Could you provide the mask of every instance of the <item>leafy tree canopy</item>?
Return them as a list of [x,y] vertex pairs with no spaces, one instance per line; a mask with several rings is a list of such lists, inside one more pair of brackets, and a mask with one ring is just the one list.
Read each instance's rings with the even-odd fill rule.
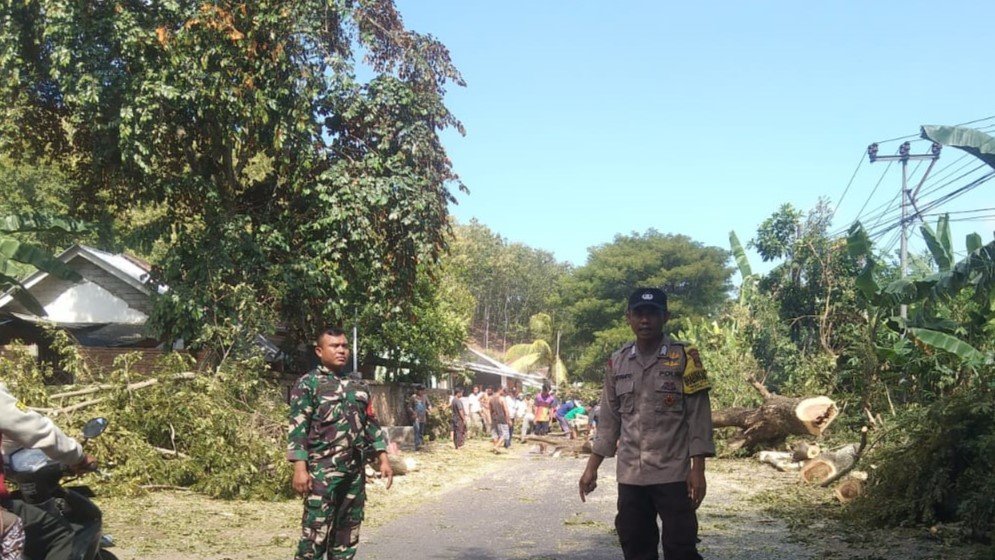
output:
[[445,47],[432,37],[406,30],[392,0],[256,2],[3,0],[0,7],[0,153],[21,161],[54,161],[72,186],[68,199],[75,216],[101,224],[114,224],[113,217],[136,211],[140,217],[127,237],[105,225],[101,244],[130,244],[157,256],[156,276],[172,289],[158,301],[151,323],[165,336],[196,339],[207,325],[238,315],[246,304],[276,310],[268,320],[287,324],[294,340],[306,339],[317,324],[346,321],[361,306],[363,316],[396,317],[411,303],[420,263],[435,263],[445,248],[450,184],[460,185],[438,137],[440,129],[462,126],[442,103],[446,84],[464,84]]
[[652,229],[643,234],[617,235],[613,242],[590,249],[587,263],[578,269],[565,281],[564,296],[573,329],[569,334],[569,347],[578,365],[571,370],[576,370],[585,378],[597,378],[608,355],[623,341],[632,338],[623,317],[628,295],[638,286],[661,287],[668,295],[668,308],[676,321],[694,316],[705,317],[715,315],[726,301],[733,269],[728,266],[729,253],[721,248],[706,246],[683,235],[664,234]]
[[503,351],[510,345],[527,339],[530,325],[530,318],[539,313],[549,314],[553,319],[548,329],[552,332],[557,328],[553,311],[560,282],[570,271],[568,266],[557,261],[550,252],[532,248],[520,243],[511,243],[474,219],[467,223],[454,226],[455,239],[446,260],[452,263],[452,270],[475,298],[476,306],[472,314],[472,328],[475,339],[483,346],[495,346]]

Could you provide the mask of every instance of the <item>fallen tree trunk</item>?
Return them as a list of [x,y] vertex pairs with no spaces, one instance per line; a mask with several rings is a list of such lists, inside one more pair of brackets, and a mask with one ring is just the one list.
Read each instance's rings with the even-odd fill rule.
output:
[[592,449],[590,440],[584,439],[573,439],[545,436],[541,436],[529,435],[524,439],[538,444],[541,453],[556,456],[566,453],[571,453],[575,455],[584,454],[590,454]]
[[833,400],[824,396],[804,398],[794,398],[781,396],[763,391],[765,395],[764,403],[756,409],[732,408],[714,411],[712,415],[713,426],[717,428],[728,427],[739,427],[741,431],[729,446],[734,450],[744,447],[750,448],[762,445],[775,447],[779,446],[788,435],[805,435],[819,437],[838,415],[838,408]]
[[857,456],[858,448],[857,444],[849,444],[835,451],[822,453],[804,465],[801,471],[801,477],[804,482],[811,483],[821,483],[834,477],[839,473],[852,468]]
[[765,451],[761,451],[757,457],[760,462],[768,464],[783,472],[792,471],[796,471],[802,468],[803,463],[794,460],[791,452]]

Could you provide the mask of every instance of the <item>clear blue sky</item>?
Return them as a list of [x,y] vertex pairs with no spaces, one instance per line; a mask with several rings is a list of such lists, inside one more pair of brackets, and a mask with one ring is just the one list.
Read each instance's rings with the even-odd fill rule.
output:
[[[897,165],[891,166],[873,197],[869,196],[888,164],[869,164],[863,155],[869,143],[917,133],[921,124],[957,124],[995,115],[995,80],[991,26],[995,18],[995,2],[622,2],[397,0],[408,27],[441,38],[469,84],[467,88],[451,87],[446,103],[465,124],[468,135],[446,134],[445,142],[456,169],[470,189],[451,210],[462,223],[474,217],[508,239],[552,251],[558,259],[582,266],[589,247],[610,242],[614,235],[653,228],[666,233],[680,233],[707,244],[728,248],[728,231],[735,229],[745,244],[762,220],[787,201],[805,211],[827,196],[835,206],[861,158],[865,159],[838,210],[835,225],[842,230],[870,199],[864,214],[898,196],[901,177]],[[994,180],[943,207],[952,211],[995,207]],[[956,223],[954,245],[963,249],[963,234],[976,230],[990,241],[995,219]],[[936,168],[947,175],[966,162],[958,150],[947,148]],[[927,202],[966,184],[970,176],[942,188],[942,181],[925,183],[940,188],[922,199]],[[882,144],[881,155],[898,150],[898,141]],[[928,142],[913,142],[914,153],[928,150]],[[992,132],[995,118],[977,124]]]

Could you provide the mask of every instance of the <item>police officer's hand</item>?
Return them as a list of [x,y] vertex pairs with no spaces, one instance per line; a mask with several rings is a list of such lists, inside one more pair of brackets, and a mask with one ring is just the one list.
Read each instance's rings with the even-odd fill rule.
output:
[[385,488],[389,490],[392,484],[393,470],[391,466],[386,452],[381,452],[379,456],[380,458],[380,464],[379,469],[381,477],[386,480]]
[[594,491],[597,486],[597,471],[586,467],[579,481],[579,488],[581,501],[586,503],[586,495]]
[[688,496],[694,508],[697,509],[702,502],[705,496],[707,487],[704,469],[704,457],[694,457],[692,460],[692,465],[686,480],[688,491]]
[[95,471],[97,468],[97,461],[94,456],[88,454],[84,454],[83,458],[77,463],[69,467],[69,469],[73,474],[80,475],[89,472]]
[[306,496],[311,492],[312,484],[312,477],[308,471],[306,461],[297,461],[295,464],[294,475],[293,473],[292,484],[293,490],[301,496]]

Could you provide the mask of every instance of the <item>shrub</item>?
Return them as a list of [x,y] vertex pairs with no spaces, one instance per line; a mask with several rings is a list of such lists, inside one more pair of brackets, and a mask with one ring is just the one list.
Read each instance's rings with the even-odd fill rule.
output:
[[873,475],[865,498],[855,505],[857,513],[878,524],[900,524],[962,521],[976,539],[991,541],[995,524],[995,399],[995,391],[976,389],[970,392],[965,391],[926,407],[910,406],[897,419],[903,433],[874,456],[874,461],[880,465]]

